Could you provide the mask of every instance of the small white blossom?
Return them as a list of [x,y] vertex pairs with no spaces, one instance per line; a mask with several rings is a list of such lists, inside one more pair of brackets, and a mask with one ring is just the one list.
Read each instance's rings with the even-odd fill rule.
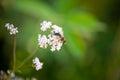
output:
[[9,23],[6,23],[5,26],[10,32],[9,31],[10,35],[18,33],[18,32],[17,28],[18,30],[17,26],[15,29],[14,26],[14,25]]
[[6,23],[5,26],[9,31],[10,28],[10,24],[8,23]]
[[51,28],[49,27],[53,24],[52,23],[48,21],[47,23],[47,21],[43,21],[40,25],[41,25],[41,28],[39,28],[43,31],[45,31],[49,28]]
[[51,47],[51,51],[55,51],[55,50],[59,51],[61,49],[63,42],[59,39],[61,38],[57,38],[59,37],[55,35],[48,35],[49,39],[48,38],[48,43]]
[[62,28],[56,25],[52,25],[53,30],[50,32],[54,33],[52,32],[57,33],[58,33],[62,35],[63,35],[63,31]]
[[33,58],[33,63],[35,66],[37,71],[41,69],[42,69],[43,63],[39,61],[39,58],[37,57],[36,56],[34,60]]
[[17,27],[10,30],[10,35],[18,33]]
[[61,49],[62,43],[58,42],[56,43],[55,43],[52,45],[50,50],[53,51],[57,50],[58,51]]
[[11,76],[11,77],[15,77],[15,73],[10,70],[7,70],[7,73],[12,75]]
[[45,35],[41,36],[39,33],[38,38],[39,46],[42,48],[47,48],[47,44],[48,40],[46,36]]

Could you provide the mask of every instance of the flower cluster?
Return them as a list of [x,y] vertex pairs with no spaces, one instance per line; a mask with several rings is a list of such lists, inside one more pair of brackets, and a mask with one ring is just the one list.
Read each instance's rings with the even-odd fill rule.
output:
[[[40,26],[40,30],[44,32],[48,30],[48,29],[52,30],[49,32],[51,33],[46,36],[47,35],[43,34],[44,35],[38,34],[38,44],[40,48],[45,48],[45,50],[48,46],[48,45],[52,48],[49,50],[53,51],[57,51],[55,50],[59,51],[60,50],[62,46],[65,42],[64,36],[62,28],[56,25],[54,25],[49,21],[42,21],[44,22],[40,23],[41,27]],[[8,23],[6,23],[5,26],[10,32],[9,31],[10,35],[16,35],[14,34],[18,33],[18,28],[16,27],[13,26],[15,25]],[[42,69],[43,63],[39,61],[39,59],[40,58],[36,57],[32,60],[34,66],[37,71],[41,69]],[[11,73],[13,77],[15,75],[9,71],[8,72],[10,75]]]
[[40,62],[38,57],[35,57],[35,59],[33,59],[34,68],[35,66],[37,71],[41,69],[42,69],[43,63]]
[[53,24],[51,22],[43,21],[40,25],[43,27],[39,28],[43,31],[45,31],[49,28],[51,28],[49,27]]
[[47,44],[48,40],[46,36],[44,35],[41,36],[39,33],[38,37],[39,45],[41,48],[47,48]]
[[10,30],[9,34],[10,32],[10,35],[18,33],[18,32],[17,28],[18,30],[17,26],[15,29],[14,26],[15,25],[8,23],[6,23],[5,26],[8,30]]
[[48,29],[51,29],[51,31],[49,35],[48,36],[44,35],[38,34],[38,38],[39,46],[42,48],[47,48],[48,45],[52,46],[51,47],[51,49],[49,50],[53,51],[57,50],[58,51],[61,49],[62,45],[63,44],[65,40],[64,39],[63,32],[62,28],[56,25],[52,25],[52,23],[48,21],[49,22],[46,21],[44,21],[40,24],[41,26],[40,30],[44,32]]

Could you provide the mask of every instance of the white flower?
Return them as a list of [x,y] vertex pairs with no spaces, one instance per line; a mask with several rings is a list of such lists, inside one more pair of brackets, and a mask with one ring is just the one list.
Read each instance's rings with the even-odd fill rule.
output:
[[62,35],[63,35],[63,32],[62,28],[56,25],[52,25],[53,31],[52,29],[51,33],[55,32],[53,33],[58,33]]
[[50,50],[53,51],[57,50],[58,51],[61,49],[62,43],[58,42],[55,44],[55,43],[52,45]]
[[15,77],[15,73],[10,70],[7,70],[7,73],[12,75],[11,76],[11,77]]
[[10,35],[18,33],[17,27],[10,30]]
[[55,35],[50,35],[52,34],[48,35],[49,39],[48,38],[48,43],[51,47],[51,49],[49,50],[53,51],[57,50],[58,52],[61,48],[63,43],[60,39],[61,38],[57,38],[59,37]]
[[46,36],[45,35],[41,36],[39,33],[38,38],[39,46],[42,48],[47,48],[47,44],[48,40]]
[[52,23],[48,21],[47,23],[47,21],[43,21],[40,25],[41,25],[41,28],[39,28],[43,31],[45,31],[49,28],[51,28],[49,27],[53,24]]
[[63,42],[61,39],[63,35],[63,31],[62,28],[56,25],[52,25],[52,29],[51,33],[48,37],[49,39],[48,40],[48,44],[51,45],[51,51],[55,51],[55,50],[59,51],[61,49]]
[[41,69],[42,69],[43,63],[39,61],[39,58],[37,57],[36,56],[34,60],[33,58],[33,63],[35,66],[37,71]]
[[6,23],[5,26],[8,30],[10,30],[9,34],[10,32],[10,35],[18,33],[18,32],[17,28],[18,30],[17,26],[15,29],[14,26],[15,25],[8,23]]
[[40,24],[42,25],[41,30],[44,31],[45,31],[49,28],[51,28],[51,31],[49,35],[48,36],[47,38],[44,34],[42,37],[39,33],[38,38],[39,46],[42,48],[47,48],[48,45],[52,46],[51,47],[51,49],[49,50],[53,51],[57,50],[58,51],[61,49],[62,45],[63,44],[65,40],[64,39],[63,32],[62,28],[56,25],[52,25],[52,23],[48,21],[49,22],[46,21],[44,21]]
[[8,23],[6,23],[5,26],[9,31],[10,28],[10,24]]

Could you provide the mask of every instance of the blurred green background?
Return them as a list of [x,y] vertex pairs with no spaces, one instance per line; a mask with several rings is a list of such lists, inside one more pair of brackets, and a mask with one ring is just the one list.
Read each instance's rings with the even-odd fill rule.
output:
[[39,80],[120,80],[120,0],[0,0],[0,70],[2,70],[6,71],[12,67],[12,58],[13,40],[13,36],[9,35],[8,29],[7,31],[5,27],[4,28],[5,23],[11,23],[18,27],[19,32],[17,35],[17,49],[16,53],[17,57],[17,65],[19,65],[35,48],[38,44],[37,39],[38,33],[42,33],[40,31],[40,23],[44,20],[50,21],[62,27],[64,31],[64,35],[67,42],[65,45],[63,45],[61,50],[59,51],[51,52],[49,48],[47,49],[39,49],[35,55],[32,57],[38,56],[43,64],[44,62],[43,69],[39,71],[35,71],[35,69],[31,67],[32,63],[32,59],[27,63],[20,69],[20,72],[16,72],[16,76],[21,77],[25,79],[34,77],[38,79]]

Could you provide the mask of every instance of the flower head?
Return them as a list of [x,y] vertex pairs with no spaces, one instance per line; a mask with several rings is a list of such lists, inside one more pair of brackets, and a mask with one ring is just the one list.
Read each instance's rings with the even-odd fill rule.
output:
[[42,69],[43,63],[39,61],[39,58],[37,57],[36,56],[34,60],[33,58],[33,63],[35,66],[37,71],[41,69]]
[[18,32],[17,28],[18,30],[17,26],[15,29],[14,26],[14,25],[9,23],[6,23],[5,26],[10,32],[9,31],[10,35],[18,33]]
[[55,51],[55,50],[59,51],[61,49],[63,42],[62,42],[60,37],[56,35],[50,34],[48,37],[48,43],[51,47],[51,51]]
[[40,24],[42,25],[41,30],[44,31],[46,31],[49,27],[51,30],[50,34],[46,37],[45,35],[41,36],[39,33],[38,38],[39,46],[42,48],[47,48],[47,45],[50,45],[51,47],[51,49],[49,50],[53,51],[57,50],[58,51],[61,49],[62,45],[63,44],[65,40],[64,39],[63,32],[62,28],[56,25],[52,25],[51,22],[47,21],[49,22],[46,21],[44,21]]
[[45,31],[49,28],[51,28],[49,27],[53,24],[52,23],[48,21],[47,23],[47,21],[43,21],[40,25],[41,25],[41,28],[39,28],[43,31]]
[[60,33],[59,34],[63,35],[63,31],[62,28],[56,25],[53,25],[52,27],[52,31],[50,32],[54,33],[52,32],[56,33]]
[[38,38],[39,46],[42,48],[47,48],[47,44],[48,40],[46,36],[44,35],[41,36],[39,33]]

